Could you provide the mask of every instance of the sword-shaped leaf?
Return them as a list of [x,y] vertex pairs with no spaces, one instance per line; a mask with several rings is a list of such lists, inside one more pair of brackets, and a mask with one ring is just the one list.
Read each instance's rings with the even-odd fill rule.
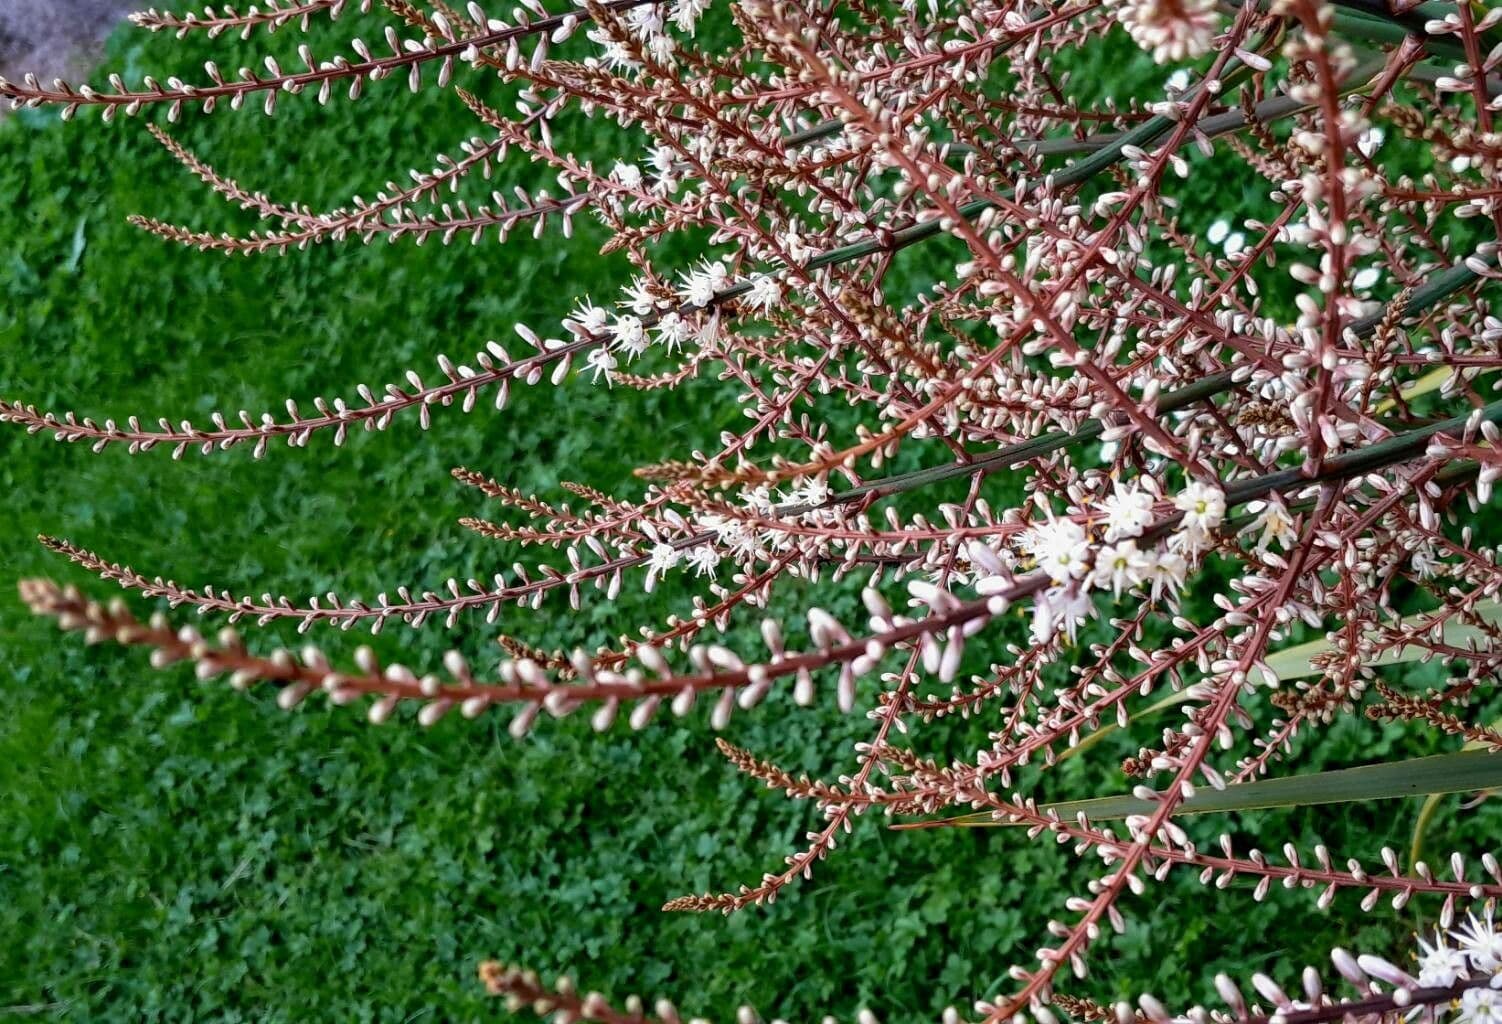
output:
[[[1279,679],[1305,678],[1318,673],[1312,662],[1316,657],[1333,649],[1328,640],[1322,638],[1272,653],[1266,659],[1269,666]],[[1472,622],[1448,621],[1441,628],[1445,644],[1462,648],[1473,642],[1479,645],[1491,641],[1491,633]],[[1367,663],[1374,667],[1418,661],[1424,654],[1425,648],[1411,645],[1388,651]],[[1475,617],[1490,625],[1502,624],[1502,603],[1495,599],[1476,602]],[[1428,614],[1404,618],[1402,625],[1411,626],[1424,622]],[[1250,673],[1255,681],[1261,681],[1265,675],[1257,669]]]
[[[1179,814],[1192,814],[1288,808],[1335,803],[1380,800],[1481,790],[1502,786],[1502,757],[1487,751],[1465,751],[1454,753],[1246,783],[1220,790],[1202,789],[1179,805]],[[1048,805],[1043,809],[1055,811],[1061,818],[1071,819],[1082,813],[1096,821],[1151,813],[1155,802],[1128,794]],[[902,824],[894,828],[919,828],[952,826],[979,827],[1002,825],[987,812],[933,821]]]

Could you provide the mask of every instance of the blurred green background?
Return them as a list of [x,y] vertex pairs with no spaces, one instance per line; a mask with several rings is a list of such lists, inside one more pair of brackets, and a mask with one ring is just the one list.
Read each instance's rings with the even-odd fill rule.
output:
[[[1050,918],[1099,868],[1001,829],[897,834],[865,820],[809,883],[791,887],[775,906],[726,917],[660,914],[668,897],[754,882],[801,842],[818,817],[736,775],[715,752],[704,716],[596,737],[582,718],[544,723],[522,743],[507,738],[504,715],[376,727],[317,698],[288,715],[264,691],[243,697],[179,668],[157,674],[142,652],[90,647],[25,614],[10,583],[41,574],[112,592],[40,550],[34,534],[53,532],[151,573],[243,591],[367,596],[403,583],[425,586],[510,564],[516,553],[457,527],[461,514],[500,514],[448,478],[462,464],[558,500],[568,479],[635,496],[630,467],[686,453],[742,420],[728,390],[711,380],[650,396],[576,381],[519,391],[506,413],[440,411],[426,435],[408,420],[335,450],[325,437],[254,462],[245,450],[173,463],[164,450],[133,458],[0,429],[0,681],[0,1019],[25,1013],[84,1021],[472,1020],[505,1016],[475,985],[475,964],[492,957],[578,978],[610,995],[672,996],[685,1011],[725,1021],[742,1002],[794,1021],[871,1006],[887,1021],[919,1021],[1003,988],[1008,964],[1031,961]],[[451,248],[354,244],[234,261],[168,246],[125,225],[130,212],[217,230],[251,227],[175,164],[137,122],[67,124],[27,111],[0,125],[0,395],[95,416],[194,418],[382,385],[410,367],[429,375],[440,351],[462,361],[520,319],[547,328],[584,292],[607,300],[629,275],[623,259],[595,257],[600,231]],[[1105,1000],[1151,990],[1170,1002],[1205,998],[1214,971],[1290,973],[1337,944],[1401,956],[1417,917],[1382,910],[1362,918],[1349,897],[1320,913],[1310,893],[1282,893],[1254,905],[1246,885],[1217,893],[1180,876],[1125,908],[1129,932],[1099,947],[1083,992]],[[274,121],[249,112],[187,118],[177,135],[247,185],[324,209],[375,189],[474,133],[474,123],[450,93],[411,96],[393,81],[352,105],[286,97]],[[454,644],[487,665],[502,631],[542,644],[594,643],[688,607],[684,588],[569,610],[558,602],[494,625],[390,627],[374,646],[422,671]],[[1325,841],[1341,856],[1373,857],[1385,842],[1404,849],[1416,807],[1391,804],[1195,822],[1267,848]],[[730,726],[728,738],[797,771],[839,774],[869,723],[774,697]],[[1301,752],[1300,771],[1441,749],[1434,739],[1347,721]],[[125,30],[110,41],[109,67],[161,75],[256,48],[152,38]],[[1120,757],[1157,734],[1153,723],[1025,787],[1044,795],[1118,790]],[[1458,824],[1449,800],[1431,832],[1436,844],[1477,852],[1499,822],[1489,807]],[[926,754],[965,753],[985,738],[983,722],[925,730],[915,742]],[[1245,171],[1222,159],[1198,212],[1262,192]],[[619,133],[574,121],[578,151],[601,160],[619,151]],[[1080,69],[1098,95],[1142,71],[1141,60]],[[311,638],[342,658],[364,637],[321,631]],[[547,175],[512,160],[496,181],[545,182]],[[792,584],[780,600],[806,607],[805,588]],[[915,256],[902,272],[921,282],[926,265]]]

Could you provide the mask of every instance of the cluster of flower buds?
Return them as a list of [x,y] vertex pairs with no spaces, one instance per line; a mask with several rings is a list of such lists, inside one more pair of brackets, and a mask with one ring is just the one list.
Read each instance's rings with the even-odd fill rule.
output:
[[1111,0],[1109,6],[1113,15],[1140,46],[1151,53],[1157,63],[1177,62],[1195,58],[1209,51],[1220,28],[1220,18],[1214,0]]

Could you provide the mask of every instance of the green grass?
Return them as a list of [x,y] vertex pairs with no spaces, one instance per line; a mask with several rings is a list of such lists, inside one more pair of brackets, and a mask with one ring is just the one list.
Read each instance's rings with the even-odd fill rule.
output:
[[[740,1001],[795,1020],[872,1005],[889,1021],[930,1020],[941,1006],[998,991],[1008,963],[1029,961],[1068,892],[1082,890],[1092,865],[997,829],[898,834],[865,820],[832,860],[773,907],[726,918],[659,914],[667,897],[754,881],[798,844],[817,818],[735,775],[715,753],[704,720],[595,737],[581,719],[545,724],[524,743],[507,739],[503,716],[375,728],[316,699],[292,715],[179,670],[153,673],[141,653],[88,647],[27,616],[9,591],[0,595],[0,650],[6,708],[0,732],[0,1020],[24,1007],[76,1021],[472,1020],[501,1016],[474,984],[476,962],[491,956],[581,978],[610,994],[672,995],[686,1010],[725,1020]],[[123,224],[132,211],[213,228],[247,225],[204,193],[134,122],[102,127],[25,114],[0,126],[0,394],[97,416],[273,409],[285,396],[342,395],[430,367],[438,351],[465,358],[518,319],[549,325],[585,290],[603,298],[627,276],[624,262],[590,257],[597,234],[478,247],[350,246],[240,262],[171,248]],[[564,478],[631,493],[630,466],[683,453],[740,420],[718,384],[697,381],[678,394],[613,393],[578,382],[520,392],[506,414],[441,412],[426,435],[409,421],[336,450],[324,439],[253,462],[246,451],[173,463],[163,451],[134,459],[0,431],[0,578],[42,574],[88,582],[35,545],[36,532],[56,533],[154,573],[253,592],[372,594],[404,582],[427,585],[513,560],[453,522],[484,507],[447,477],[461,463],[556,498]],[[1283,970],[1316,959],[1334,943],[1394,953],[1413,920],[1379,912],[1352,929],[1352,900],[1323,915],[1308,894],[1281,894],[1254,906],[1245,887],[1206,895],[1186,877],[1127,907],[1134,924],[1096,964],[1089,992],[1104,999],[1149,989],[1171,1000],[1202,998],[1212,971]],[[471,121],[450,95],[413,100],[393,84],[353,107],[286,101],[275,122],[227,113],[180,130],[209,159],[253,186],[324,207],[364,193],[471,133]],[[686,605],[673,593],[643,597],[460,630],[390,628],[376,646],[424,668],[455,643],[479,659],[502,628],[544,643],[595,642]],[[867,723],[774,700],[731,725],[730,738],[799,771],[841,772]],[[1286,839],[1368,858],[1386,841],[1403,847],[1415,808],[1390,805],[1230,818],[1217,823],[1274,850]],[[1301,761],[1310,768],[1438,749],[1434,741],[1346,722]],[[1111,765],[1134,744],[1126,737],[1062,768],[1041,792],[1079,795],[1122,784]],[[112,42],[110,65],[154,70],[195,65],[170,43],[121,35]],[[1491,810],[1455,826],[1452,800],[1431,831],[1431,846],[1475,847],[1499,822]],[[320,632],[315,639],[343,658],[361,638]],[[542,180],[537,171],[508,166],[501,179]],[[602,156],[614,143],[602,134],[586,144]]]

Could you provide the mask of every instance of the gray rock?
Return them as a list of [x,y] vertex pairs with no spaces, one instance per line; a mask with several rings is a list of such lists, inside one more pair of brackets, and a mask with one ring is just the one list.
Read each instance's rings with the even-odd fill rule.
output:
[[17,78],[30,71],[47,81],[59,76],[74,79],[86,73],[98,61],[101,42],[128,12],[151,3],[138,4],[137,0],[0,0],[0,77]]

